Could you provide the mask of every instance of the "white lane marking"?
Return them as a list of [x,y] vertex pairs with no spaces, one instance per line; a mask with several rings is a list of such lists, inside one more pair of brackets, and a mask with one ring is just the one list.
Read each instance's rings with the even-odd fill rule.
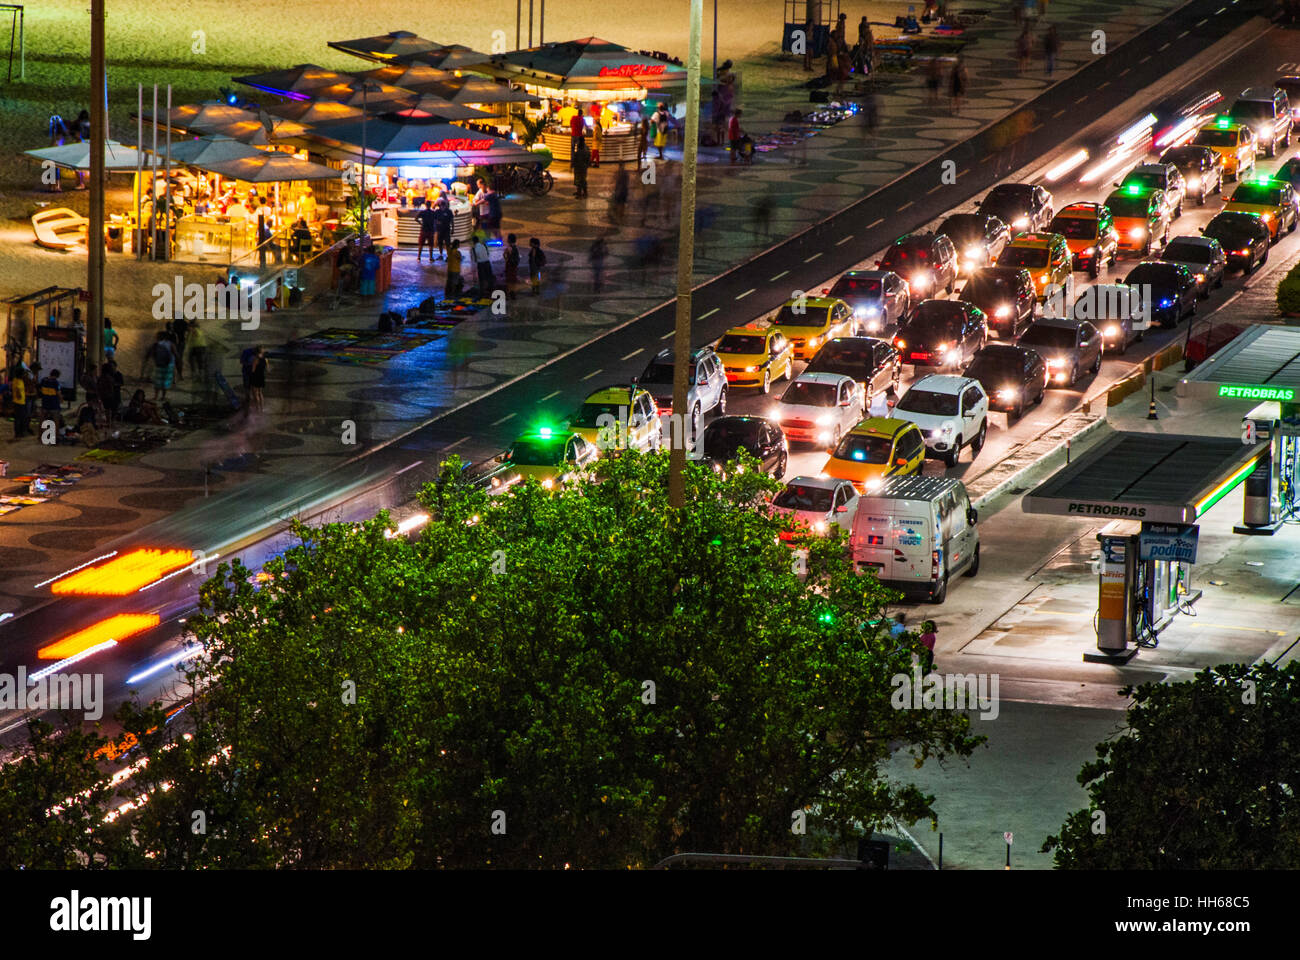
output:
[[1098,85],[1097,89],[1100,90],[1110,85],[1110,81],[1105,81]]
[[706,319],[719,311],[720,308],[714,308],[709,311],[703,314],[696,318],[698,322]]
[[586,377],[581,378],[581,382],[588,380],[596,376],[602,372],[603,368],[598,368],[598,369],[590,373]]
[[638,348],[638,349],[620,358],[620,361],[625,361],[630,359],[638,354],[644,352],[644,348]]
[[928,196],[936,192],[940,189],[942,185],[936,185],[926,192]]
[[785,276],[789,273],[789,270],[785,270],[780,273],[770,278],[769,282],[773,282]]
[[542,398],[538,403],[543,403],[550,399],[559,395],[560,391],[556,390]]
[[1121,77],[1125,75],[1129,72],[1131,68],[1126,68],[1120,72],[1119,76],[1121,76]]
[[847,235],[840,240],[836,242],[835,246],[839,246],[853,239],[854,235]]
[[1189,31],[1185,30],[1176,37],[1176,39],[1180,39],[1188,35]]
[[1158,48],[1157,52],[1160,52],[1168,48],[1172,44],[1169,42],[1167,42]]
[[1062,115],[1066,110],[1063,108],[1052,115],[1053,119]]
[[909,200],[908,202],[900,206],[899,209],[900,211],[909,207],[913,205],[914,201]]
[[750,289],[738,295],[733,299],[737,300],[742,299],[755,292],[755,288],[750,288]]
[[512,412],[504,417],[492,423],[491,426],[496,426],[501,424],[513,418],[516,414]]
[[822,256],[822,252],[818,252],[803,261],[804,263],[808,263]]
[[1198,27],[1203,25],[1208,22],[1208,18],[1199,21],[1194,25]]
[[870,229],[884,222],[883,218],[879,218],[868,225],[867,229]]
[[467,435],[458,439],[447,445],[443,449],[444,451],[449,450],[471,438]]
[[1088,99],[1088,95],[1084,95],[1073,102],[1076,104],[1080,104],[1084,102]]
[[675,335],[675,331],[670,331],[661,337],[660,336],[660,340],[666,340],[671,338]]
[[1216,11],[1215,15],[1218,15],[1223,13],[1226,12],[1226,7],[1221,7]]

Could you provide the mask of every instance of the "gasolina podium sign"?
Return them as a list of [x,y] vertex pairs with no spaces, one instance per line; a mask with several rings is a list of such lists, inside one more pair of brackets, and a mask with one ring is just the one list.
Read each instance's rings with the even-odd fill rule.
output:
[[1171,562],[1196,563],[1199,526],[1191,524],[1144,523],[1139,535],[1139,559],[1145,561],[1154,560]]

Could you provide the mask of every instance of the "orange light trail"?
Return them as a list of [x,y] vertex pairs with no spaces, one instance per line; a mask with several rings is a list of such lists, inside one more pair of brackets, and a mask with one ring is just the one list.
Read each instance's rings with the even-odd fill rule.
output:
[[155,614],[119,614],[101,621],[38,650],[39,659],[63,659],[72,657],[86,650],[111,640],[120,641],[158,625],[161,619]]
[[57,595],[125,596],[169,573],[194,562],[194,553],[188,550],[141,549],[117,557],[107,563],[76,572],[53,583],[50,590]]

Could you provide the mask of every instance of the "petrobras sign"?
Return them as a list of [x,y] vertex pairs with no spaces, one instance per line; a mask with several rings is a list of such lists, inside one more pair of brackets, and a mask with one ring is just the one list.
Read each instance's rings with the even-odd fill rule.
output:
[[1145,523],[1139,535],[1139,559],[1144,561],[1153,560],[1192,563],[1196,561],[1199,527],[1194,524],[1173,524]]

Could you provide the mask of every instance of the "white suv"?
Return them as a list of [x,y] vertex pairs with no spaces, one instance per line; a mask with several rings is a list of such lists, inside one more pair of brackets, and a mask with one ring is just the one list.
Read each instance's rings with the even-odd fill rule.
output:
[[939,455],[949,467],[956,466],[962,447],[969,444],[974,458],[983,446],[987,430],[988,397],[977,379],[954,375],[930,375],[916,381],[895,406],[893,417],[913,422],[921,429],[927,449]]

